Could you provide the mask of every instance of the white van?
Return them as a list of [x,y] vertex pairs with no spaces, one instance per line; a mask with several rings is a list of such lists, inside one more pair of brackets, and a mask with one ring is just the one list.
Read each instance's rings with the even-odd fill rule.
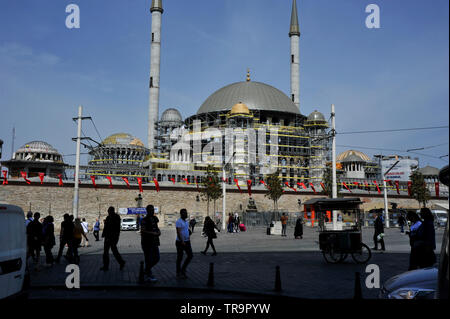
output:
[[19,296],[23,289],[26,269],[26,254],[27,250],[25,220],[22,208],[12,205],[0,204],[0,299],[12,296]]

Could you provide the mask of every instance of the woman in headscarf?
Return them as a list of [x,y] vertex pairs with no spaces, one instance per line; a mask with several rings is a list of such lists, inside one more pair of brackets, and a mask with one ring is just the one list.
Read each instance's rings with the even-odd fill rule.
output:
[[420,256],[419,265],[420,268],[432,267],[436,261],[436,257],[434,251],[436,248],[434,221],[433,214],[429,208],[421,208],[420,214],[423,220],[422,224],[423,230],[423,236],[424,244],[420,252],[421,252]]
[[421,248],[424,246],[422,221],[416,212],[408,212],[407,216],[407,220],[411,222],[410,230],[405,233],[409,235],[410,241],[411,250],[410,257],[410,264],[408,270],[412,270],[420,268],[419,267],[420,262]]
[[213,250],[213,252],[212,256],[218,255],[217,254],[217,253],[213,243],[213,239],[218,237],[217,236],[214,229],[217,229],[220,233],[220,230],[212,220],[208,215],[205,219],[204,224],[203,231],[207,237],[207,242],[205,250],[201,252],[201,253],[205,255],[210,245]]
[[295,239],[302,239],[303,233],[303,220],[302,216],[298,216],[295,227],[294,233]]

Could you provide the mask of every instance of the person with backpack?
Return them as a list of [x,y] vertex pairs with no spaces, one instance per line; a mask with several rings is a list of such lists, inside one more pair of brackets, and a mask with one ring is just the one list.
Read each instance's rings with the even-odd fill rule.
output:
[[208,249],[210,245],[213,251],[213,252],[212,256],[216,256],[217,254],[215,247],[213,243],[213,239],[218,237],[217,236],[215,230],[219,231],[220,233],[220,230],[209,216],[208,215],[205,219],[204,224],[203,231],[207,237],[207,242],[205,250],[200,252],[205,256]]
[[54,227],[53,223],[54,221],[53,217],[49,215],[44,220],[43,227],[42,225],[43,237],[43,244],[44,250],[46,257],[46,264],[49,268],[50,267],[52,266],[54,262],[54,258],[52,254],[52,249],[55,245]]
[[115,210],[112,206],[108,208],[108,215],[104,222],[104,227],[102,235],[105,238],[104,241],[103,266],[99,269],[102,271],[109,271],[109,250],[111,249],[113,254],[120,266],[120,270],[123,270],[125,263],[118,250],[117,247],[120,235],[120,228],[121,220],[119,215],[115,213]]
[[98,241],[99,241],[100,222],[98,218],[97,218],[95,223],[93,227],[93,234],[97,242]]

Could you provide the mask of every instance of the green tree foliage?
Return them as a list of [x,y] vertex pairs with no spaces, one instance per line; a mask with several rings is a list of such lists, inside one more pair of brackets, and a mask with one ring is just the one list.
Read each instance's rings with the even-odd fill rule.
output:
[[424,208],[425,206],[426,208],[426,204],[429,200],[431,196],[429,189],[426,186],[423,175],[419,172],[420,171],[414,170],[410,176],[411,182],[411,196],[419,202],[419,207],[422,203]]
[[283,188],[281,184],[281,182],[279,178],[279,173],[278,171],[268,176],[266,182],[268,190],[268,192],[265,196],[272,200],[274,203],[274,210],[277,211],[278,209],[277,203],[280,197],[282,196],[283,192]]
[[218,174],[215,170],[215,167],[212,165],[208,165],[206,174],[202,182],[201,196],[204,201],[207,201],[207,214],[209,217],[209,205],[212,200],[214,204],[214,211],[216,207],[216,200],[222,197],[222,193],[221,184]]

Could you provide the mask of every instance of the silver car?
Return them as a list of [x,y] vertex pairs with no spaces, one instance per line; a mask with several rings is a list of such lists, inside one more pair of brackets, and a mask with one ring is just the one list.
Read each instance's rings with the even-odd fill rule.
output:
[[434,267],[430,267],[406,272],[395,276],[386,281],[380,291],[379,298],[384,299],[434,299],[436,293],[438,282],[438,268]]

